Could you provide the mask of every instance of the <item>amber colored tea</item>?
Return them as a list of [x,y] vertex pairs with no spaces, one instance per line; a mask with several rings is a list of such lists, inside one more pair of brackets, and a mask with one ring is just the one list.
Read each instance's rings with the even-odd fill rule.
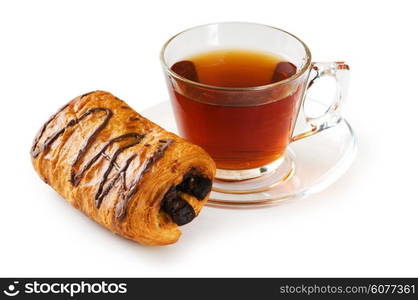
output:
[[[298,87],[289,95],[280,90],[280,84],[265,91],[241,94],[249,100],[241,104],[241,97],[231,97],[230,91],[221,89],[207,89],[191,86],[176,87],[172,86],[172,99],[178,127],[181,135],[192,142],[201,146],[210,154],[217,164],[217,168],[237,170],[248,169],[263,166],[279,158],[284,152],[291,136],[297,112],[302,88]],[[236,88],[256,87],[284,80],[296,73],[296,67],[291,63],[277,56],[261,52],[241,50],[219,50],[200,54],[174,64],[171,69],[181,76],[190,80],[217,87]]]

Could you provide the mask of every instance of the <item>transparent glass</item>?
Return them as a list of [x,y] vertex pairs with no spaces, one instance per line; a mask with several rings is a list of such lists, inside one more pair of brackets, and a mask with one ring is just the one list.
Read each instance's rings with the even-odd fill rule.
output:
[[[288,154],[287,148],[290,143],[304,138],[336,125],[341,121],[340,109],[346,95],[349,66],[341,62],[321,63],[312,63],[310,50],[300,39],[285,31],[273,27],[253,23],[229,22],[204,25],[186,30],[176,35],[166,42],[161,52],[161,60],[167,80],[172,106],[180,135],[201,146],[209,152],[217,164],[216,178],[227,181],[223,185],[223,192],[250,192],[252,188],[247,186],[241,191],[236,189],[241,184],[232,183],[268,175],[276,182],[287,181],[294,172],[294,161]],[[296,74],[284,80],[256,87],[237,88],[213,86],[193,81],[181,76],[170,69],[172,65],[196,54],[223,49],[244,49],[269,53],[279,56],[292,63],[297,67]],[[324,114],[318,117],[304,116],[311,128],[295,136],[294,130],[300,109],[303,105],[307,89],[322,76],[330,76],[335,78],[337,87],[335,98]],[[268,126],[272,126],[276,130],[267,132]],[[226,138],[222,139],[218,138],[220,131]],[[236,164],[231,167],[230,161],[240,162]]]
[[[274,205],[288,200],[299,199],[321,191],[333,183],[347,171],[355,158],[357,146],[355,134],[347,120],[342,119],[337,125],[305,139],[290,144],[284,158],[293,162],[295,167],[287,177],[281,177],[276,172],[252,179],[237,181],[228,181],[215,179],[213,188],[209,198],[209,206],[228,208],[250,208]],[[173,117],[169,101],[158,103],[144,111],[140,113],[168,130],[178,134],[176,123]],[[310,112],[323,112],[329,104],[308,98]],[[305,119],[300,117],[295,127],[295,132],[302,132],[310,127]],[[303,115],[302,108],[300,114]]]

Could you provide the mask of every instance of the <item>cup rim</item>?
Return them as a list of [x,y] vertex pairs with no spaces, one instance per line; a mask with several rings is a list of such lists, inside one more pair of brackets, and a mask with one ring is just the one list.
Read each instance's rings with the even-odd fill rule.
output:
[[[265,24],[249,22],[217,22],[204,24],[191,27],[180,32],[176,34],[166,41],[160,51],[160,60],[163,67],[166,72],[173,77],[186,83],[205,88],[212,89],[227,91],[250,91],[267,89],[276,86],[287,83],[296,79],[303,75],[311,65],[312,61],[311,52],[307,45],[299,38],[293,34],[279,28]],[[170,42],[180,35],[189,31],[203,27],[214,25],[218,24],[239,24],[256,25],[265,27],[273,29],[279,31],[288,35],[294,38],[301,43],[304,48],[307,58],[304,64],[300,70],[290,77],[280,81],[263,85],[251,87],[224,87],[206,84],[190,80],[178,74],[171,70],[166,61],[164,57],[164,54]]]

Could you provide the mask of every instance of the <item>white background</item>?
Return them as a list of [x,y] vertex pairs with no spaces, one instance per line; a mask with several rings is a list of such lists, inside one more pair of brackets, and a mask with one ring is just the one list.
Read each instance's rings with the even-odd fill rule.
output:
[[[2,1],[0,5],[0,130],[1,135],[0,196],[0,276],[418,276],[418,204],[417,93],[418,23],[414,1],[214,1]],[[36,131],[51,114],[73,97],[91,90],[101,89],[110,91],[140,111],[168,98],[158,57],[161,46],[169,37],[188,27],[218,21],[248,21],[269,24],[294,33],[307,43],[317,61],[346,60],[352,68],[350,94],[344,114],[359,135],[359,150],[357,158],[349,171],[327,190],[305,199],[291,202],[273,208],[252,210],[225,210],[206,208],[196,220],[183,228],[183,236],[177,244],[165,247],[145,247],[117,237],[88,219],[70,206],[38,178],[30,163],[29,150]]]

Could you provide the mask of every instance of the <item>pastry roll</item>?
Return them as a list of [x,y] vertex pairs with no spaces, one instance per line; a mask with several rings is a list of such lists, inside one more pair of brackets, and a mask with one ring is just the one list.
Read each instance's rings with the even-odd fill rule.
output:
[[31,152],[33,166],[40,177],[72,205],[92,219],[110,230],[126,238],[148,245],[163,245],[176,242],[181,234],[179,227],[193,220],[207,201],[215,171],[215,164],[208,154],[201,148],[167,131],[138,114],[123,101],[109,93],[101,91],[96,91],[77,97],[62,108],[45,123],[34,140]]

